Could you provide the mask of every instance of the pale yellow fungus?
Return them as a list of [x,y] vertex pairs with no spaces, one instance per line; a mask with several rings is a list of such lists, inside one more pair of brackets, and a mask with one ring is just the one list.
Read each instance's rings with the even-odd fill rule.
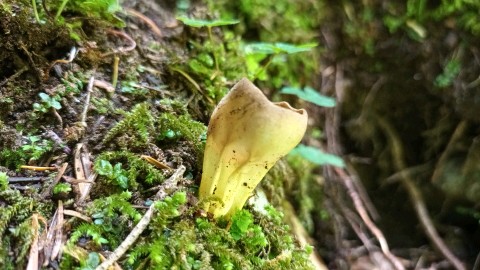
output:
[[297,145],[301,140],[306,130],[308,117],[307,112],[303,109],[294,109],[286,102],[273,103],[267,99],[260,89],[244,78],[237,83],[219,103],[213,113],[208,127],[207,138],[203,166],[203,173],[199,193],[200,199],[215,198],[219,200],[206,203],[206,210],[215,217],[225,216],[230,217],[236,210],[241,209],[257,185],[273,165]]

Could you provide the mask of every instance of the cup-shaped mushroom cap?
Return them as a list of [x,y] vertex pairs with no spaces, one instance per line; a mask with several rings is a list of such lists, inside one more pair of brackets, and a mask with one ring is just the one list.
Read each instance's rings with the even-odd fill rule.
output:
[[301,140],[306,130],[308,117],[305,109],[294,109],[287,102],[271,103],[260,90],[248,80],[244,78],[238,82],[220,102],[212,114],[208,128],[206,145],[203,166],[203,173],[199,192],[200,200],[213,195],[222,202],[214,201],[206,204],[207,210],[216,217],[223,216],[231,216],[236,210],[241,209],[252,192],[271,167],[282,157],[295,147]]

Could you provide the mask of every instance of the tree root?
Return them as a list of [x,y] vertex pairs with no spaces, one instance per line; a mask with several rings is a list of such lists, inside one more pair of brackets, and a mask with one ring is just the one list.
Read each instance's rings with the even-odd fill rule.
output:
[[[424,229],[427,236],[433,244],[452,265],[456,270],[464,270],[466,269],[462,262],[454,255],[446,245],[434,226],[427,208],[424,201],[421,193],[415,185],[413,180],[409,174],[402,173],[402,182],[408,192],[416,213]],[[406,167],[404,156],[402,143],[395,129],[383,118],[377,115],[374,115],[380,127],[390,142],[392,157],[396,170],[400,172],[405,172]]]

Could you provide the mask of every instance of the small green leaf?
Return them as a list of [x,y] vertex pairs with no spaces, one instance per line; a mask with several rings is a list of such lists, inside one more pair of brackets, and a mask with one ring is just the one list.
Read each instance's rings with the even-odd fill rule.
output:
[[113,171],[113,167],[111,163],[109,161],[105,160],[101,160],[97,163],[98,165],[99,166],[95,166],[96,171],[101,175],[106,176],[112,175]]
[[124,175],[118,175],[116,178],[116,180],[118,184],[121,188],[126,189],[128,188],[128,177],[127,177]]
[[186,25],[193,27],[208,27],[223,26],[237,24],[241,21],[237,20],[221,19],[213,20],[192,19],[185,16],[180,16],[176,19],[181,21]]
[[231,222],[230,233],[233,239],[237,241],[243,237],[246,233],[251,224],[253,224],[253,216],[248,212],[244,210],[238,210],[233,216]]
[[334,107],[336,103],[334,99],[320,94],[314,89],[310,87],[305,87],[303,90],[299,88],[295,87],[285,87],[281,89],[280,93],[287,94],[292,94],[297,96],[302,99],[315,104],[319,106],[326,107]]
[[343,168],[345,165],[344,161],[338,156],[326,153],[321,150],[317,148],[300,144],[294,149],[289,154],[296,154],[315,164],[320,165],[331,165]]
[[319,45],[316,43],[310,43],[297,45],[285,43],[275,43],[275,48],[280,51],[285,53],[290,54],[310,51],[310,50]]
[[87,262],[86,262],[88,267],[90,267],[87,269],[93,269],[99,265],[100,263],[100,258],[98,254],[99,253],[94,252],[90,252],[88,255]]
[[62,108],[61,104],[56,100],[54,99],[52,99],[50,104],[51,106],[52,107],[58,110]]
[[247,55],[250,54],[290,54],[309,51],[319,45],[316,43],[309,43],[297,45],[293,44],[285,43],[266,43],[260,42],[258,43],[252,43],[245,46],[244,50]]
[[50,100],[50,96],[48,94],[41,92],[40,94],[39,92],[39,97],[43,100],[41,101],[48,102]]
[[182,205],[186,203],[187,201],[187,197],[185,192],[178,192],[173,195],[173,201],[174,201],[176,205]]

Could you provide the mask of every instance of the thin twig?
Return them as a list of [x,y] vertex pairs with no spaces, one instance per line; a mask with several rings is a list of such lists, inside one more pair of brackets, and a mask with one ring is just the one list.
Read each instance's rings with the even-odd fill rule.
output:
[[60,252],[61,251],[63,235],[64,212],[63,202],[64,201],[60,200],[58,202],[57,217],[57,221],[54,229],[55,233],[54,245],[50,256],[50,260],[55,260]]
[[11,184],[15,183],[30,182],[40,182],[45,180],[49,177],[9,177],[7,181]]
[[42,266],[46,267],[48,266],[50,262],[48,258],[50,258],[53,250],[54,248],[54,241],[55,229],[57,222],[58,208],[57,208],[53,216],[50,220],[50,223],[48,228],[46,228],[47,232],[45,242],[43,246],[43,255],[45,259]]
[[367,227],[379,241],[380,247],[385,256],[394,264],[395,268],[401,270],[406,269],[396,256],[392,254],[390,250],[386,239],[381,230],[377,227],[368,214],[359,195],[356,191],[352,180],[348,174],[342,169],[335,167],[334,169],[337,174],[343,181],[348,193],[354,204],[355,209],[362,219]]
[[346,169],[352,180],[356,190],[361,198],[368,212],[372,217],[372,219],[377,221],[381,218],[378,212],[370,198],[365,188],[359,179],[358,175],[354,167],[349,164],[348,163]]
[[68,163],[64,162],[58,170],[56,177],[55,177],[53,182],[41,193],[41,198],[45,199],[46,198],[51,196],[52,195],[51,193],[54,187],[60,180],[64,174],[68,166]]
[[92,220],[91,218],[83,214],[73,210],[64,210],[63,213],[65,215],[76,217],[90,223]]
[[[174,67],[170,67],[169,66],[170,70],[175,71],[182,75],[184,77],[193,85],[195,89],[205,97],[210,103],[214,104],[214,101],[207,95],[203,92],[201,88],[196,81],[192,78],[184,71],[179,68]],[[193,95],[192,98],[194,97]]]
[[346,207],[342,205],[340,205],[341,210],[343,214],[343,215],[351,227],[363,244],[368,251],[368,252],[372,252],[373,250],[374,245],[366,233],[362,230],[361,226],[362,226],[361,222],[362,222],[357,215],[353,211]]
[[[155,203],[153,202],[142,218],[125,239],[117,248],[114,252],[112,252],[104,262],[95,269],[98,270],[106,270],[122,256],[123,256],[128,249],[133,245],[140,235],[146,228],[149,224],[153,216],[155,207]],[[171,177],[162,184],[163,188],[156,194],[155,199],[160,201],[166,198],[176,187],[178,182],[182,177],[186,169],[183,165],[180,165]]]
[[99,80],[95,79],[94,84],[95,87],[100,88],[104,90],[108,93],[110,94],[115,92],[115,89],[111,83],[101,80]]
[[57,168],[52,166],[53,167],[49,167],[33,166],[25,165],[21,165],[20,168],[23,169],[37,171],[50,171],[48,170],[54,171],[52,170],[57,170]]
[[58,122],[60,128],[63,128],[63,120],[61,116],[58,112],[54,107],[51,107],[51,111],[53,115],[54,115]]
[[85,103],[84,108],[81,115],[81,119],[80,121],[82,124],[85,123],[84,127],[85,125],[86,127],[86,122],[87,114],[90,102],[91,96],[92,91],[94,83],[95,80],[93,76],[89,79],[89,82],[87,88],[87,95]]

